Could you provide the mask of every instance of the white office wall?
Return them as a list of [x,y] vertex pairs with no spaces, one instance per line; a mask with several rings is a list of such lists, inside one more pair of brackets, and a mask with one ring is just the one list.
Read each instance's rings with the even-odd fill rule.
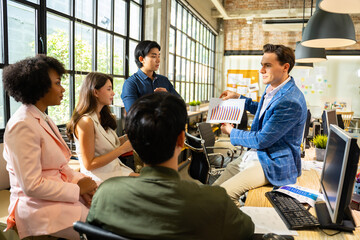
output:
[[[326,101],[344,101],[351,105],[349,110],[354,111],[355,116],[360,117],[360,56],[329,56],[327,61],[314,64],[314,69],[309,70],[299,69],[293,69],[290,75],[294,77],[298,86],[304,94],[308,105],[314,115],[320,114]],[[260,68],[261,56],[224,56],[224,68],[222,86],[222,90],[224,90],[227,76],[227,72],[229,69],[254,70],[259,70]],[[263,93],[265,86],[260,82],[260,93]]]

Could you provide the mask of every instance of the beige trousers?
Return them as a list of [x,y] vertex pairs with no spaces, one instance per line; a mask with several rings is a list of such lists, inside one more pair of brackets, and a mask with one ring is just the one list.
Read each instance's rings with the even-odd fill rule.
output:
[[239,198],[247,191],[259,187],[266,185],[269,183],[264,174],[261,164],[257,158],[257,154],[249,154],[245,153],[235,160],[228,164],[225,170],[219,178],[215,181],[213,185],[219,185],[224,188],[229,196],[234,202],[236,206],[240,207]]

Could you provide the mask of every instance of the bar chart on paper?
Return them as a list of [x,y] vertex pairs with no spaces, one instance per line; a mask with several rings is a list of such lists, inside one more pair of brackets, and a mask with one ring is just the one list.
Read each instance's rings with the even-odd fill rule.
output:
[[232,123],[236,124],[240,123],[244,109],[245,100],[241,99],[234,99],[224,100],[217,98],[210,99],[208,114],[207,122],[212,123]]

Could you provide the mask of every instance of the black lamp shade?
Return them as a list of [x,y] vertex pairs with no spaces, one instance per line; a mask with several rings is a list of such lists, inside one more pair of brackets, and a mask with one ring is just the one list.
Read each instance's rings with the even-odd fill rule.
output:
[[302,69],[312,69],[313,67],[313,63],[303,63],[295,62],[295,64],[293,68]]
[[354,25],[351,18],[348,14],[344,14],[332,13],[324,11],[318,8],[315,12],[313,16],[310,18],[303,34],[302,40],[301,44],[306,47],[323,48],[328,48],[348,46],[356,43]]
[[308,63],[319,62],[327,60],[326,55],[325,48],[318,48],[306,47],[300,44],[300,42],[297,42],[295,52],[295,61],[301,63]]

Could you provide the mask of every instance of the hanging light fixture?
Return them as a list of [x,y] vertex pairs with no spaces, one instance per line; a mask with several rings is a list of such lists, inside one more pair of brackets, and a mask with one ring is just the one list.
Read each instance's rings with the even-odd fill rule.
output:
[[293,68],[302,69],[312,69],[313,67],[313,63],[303,63],[295,62],[295,64]]
[[302,46],[299,40],[299,42],[296,43],[295,56],[295,61],[301,63],[308,63],[319,62],[327,60],[326,55],[325,49],[323,48],[314,48]]
[[360,1],[358,0],[324,0],[320,3],[319,7],[323,10],[328,12],[337,13],[342,13],[344,14],[349,13],[347,14],[356,13],[360,13]]
[[[300,44],[300,42],[296,42],[295,55],[295,61],[301,63],[308,63],[319,62],[327,60],[326,55],[325,48],[316,48],[306,47]],[[304,28],[305,16],[305,0],[303,2],[303,28],[302,32],[304,32],[305,26]],[[311,9],[311,13],[312,15],[312,11]]]
[[319,4],[321,0],[317,0],[316,6],[316,10],[314,14],[309,20],[305,29],[302,40],[301,45],[308,47],[322,48],[342,47],[351,45],[356,43],[354,25],[351,18],[348,14],[342,14],[326,12],[319,8]]

